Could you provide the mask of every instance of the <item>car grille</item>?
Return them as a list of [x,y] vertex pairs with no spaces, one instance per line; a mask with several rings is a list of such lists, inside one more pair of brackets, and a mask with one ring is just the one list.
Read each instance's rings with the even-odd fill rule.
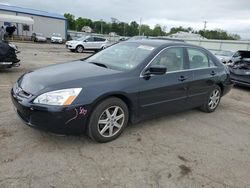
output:
[[13,88],[13,90],[14,94],[22,98],[28,99],[32,97],[32,94],[26,92],[20,87],[19,87],[17,83],[16,83]]

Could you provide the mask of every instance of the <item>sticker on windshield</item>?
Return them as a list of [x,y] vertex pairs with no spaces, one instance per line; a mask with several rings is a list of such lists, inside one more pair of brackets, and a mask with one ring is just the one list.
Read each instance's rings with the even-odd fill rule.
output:
[[137,48],[148,50],[150,51],[154,50],[154,47],[145,45],[141,45]]

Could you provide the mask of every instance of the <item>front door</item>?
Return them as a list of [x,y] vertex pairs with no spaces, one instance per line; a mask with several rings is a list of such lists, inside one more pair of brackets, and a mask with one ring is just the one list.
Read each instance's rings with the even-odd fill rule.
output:
[[155,58],[149,66],[156,65],[164,65],[167,69],[167,73],[163,75],[153,75],[148,78],[141,76],[140,85],[139,101],[140,111],[140,117],[146,117],[150,115],[175,112],[185,108],[187,101],[187,96],[188,84],[192,79],[192,75],[186,69],[186,65],[184,55],[184,48],[180,47],[172,47],[164,50]]

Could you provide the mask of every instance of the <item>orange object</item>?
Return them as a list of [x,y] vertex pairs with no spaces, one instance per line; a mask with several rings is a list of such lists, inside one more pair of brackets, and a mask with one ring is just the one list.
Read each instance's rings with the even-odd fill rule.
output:
[[63,105],[70,105],[73,101],[75,98],[75,96],[70,96],[64,103]]

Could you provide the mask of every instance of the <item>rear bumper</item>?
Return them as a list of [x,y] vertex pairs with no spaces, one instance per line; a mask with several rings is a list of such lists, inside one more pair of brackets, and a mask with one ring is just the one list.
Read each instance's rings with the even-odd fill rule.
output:
[[12,101],[15,107],[16,112],[23,122],[31,127],[46,130],[54,133],[65,134],[82,134],[85,130],[87,123],[89,107],[84,105],[79,106],[61,107],[48,107],[34,106],[34,104],[26,103],[18,99],[12,91],[11,96]]

